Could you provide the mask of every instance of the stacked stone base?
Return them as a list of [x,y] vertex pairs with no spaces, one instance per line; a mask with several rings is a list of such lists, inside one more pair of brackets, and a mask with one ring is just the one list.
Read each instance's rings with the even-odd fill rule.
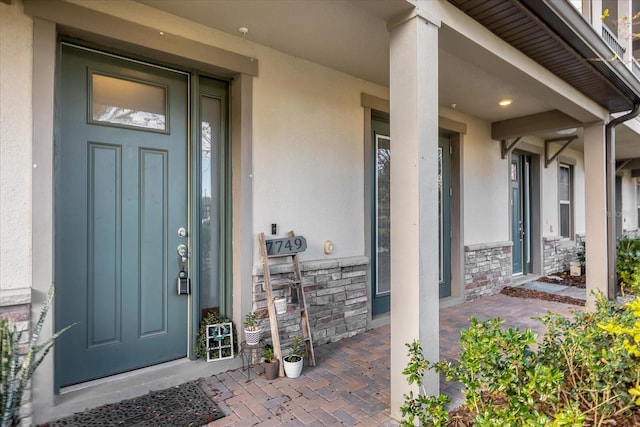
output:
[[483,296],[495,294],[500,291],[503,287],[511,285],[512,281],[512,242],[497,242],[491,243],[465,246],[465,300],[469,301],[477,299]]
[[[338,259],[300,262],[300,266],[308,313],[309,324],[314,344],[333,342],[362,333],[366,330],[368,309],[368,301],[366,283],[366,275],[368,264],[368,257],[350,257]],[[296,334],[302,336],[299,313],[293,310],[290,287],[274,288],[274,296],[286,296],[288,303],[288,313],[278,316],[280,340],[284,343],[291,341]],[[270,338],[270,325],[267,307],[266,294],[263,288],[264,280],[262,265],[253,269],[253,308],[259,319],[264,338]],[[293,280],[293,265],[289,263],[270,265],[270,276],[272,281]]]
[[[8,320],[10,324],[15,327],[17,331],[22,331],[20,354],[25,355],[27,345],[30,338],[30,315],[31,305],[27,302],[20,302],[29,298],[8,298],[0,297],[0,317]],[[29,427],[32,423],[32,414],[31,389],[29,384],[23,393],[22,402],[20,409],[20,417],[21,421],[20,425]]]
[[570,262],[579,260],[579,253],[582,249],[582,242],[584,242],[585,234],[577,234],[574,242],[560,236],[547,236],[543,237],[543,275],[549,275],[570,270]]

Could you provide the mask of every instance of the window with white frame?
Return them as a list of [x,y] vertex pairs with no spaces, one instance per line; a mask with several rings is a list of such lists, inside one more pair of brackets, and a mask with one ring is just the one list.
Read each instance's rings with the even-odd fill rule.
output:
[[572,174],[572,166],[565,164],[560,164],[558,180],[559,186],[558,192],[559,208],[559,232],[560,236],[570,238],[572,237],[573,218],[572,207],[572,187],[573,183]]

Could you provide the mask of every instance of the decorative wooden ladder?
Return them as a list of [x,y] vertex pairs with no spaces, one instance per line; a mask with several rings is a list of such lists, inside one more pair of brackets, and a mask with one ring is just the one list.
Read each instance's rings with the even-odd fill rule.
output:
[[[280,361],[279,372],[280,377],[284,376],[284,367],[281,349],[277,314],[273,297],[273,289],[291,286],[296,293],[298,306],[296,310],[300,313],[301,326],[309,365],[315,366],[315,357],[304,292],[298,258],[298,253],[306,250],[306,242],[302,236],[295,237],[293,231],[289,231],[288,238],[281,239],[265,240],[264,232],[259,233],[258,238],[263,271],[264,283],[263,288],[267,296],[267,305],[270,321],[272,343],[275,357]],[[270,275],[269,260],[273,258],[291,257],[293,266],[294,280],[284,280],[272,281]],[[292,292],[292,301],[295,301],[294,295]]]

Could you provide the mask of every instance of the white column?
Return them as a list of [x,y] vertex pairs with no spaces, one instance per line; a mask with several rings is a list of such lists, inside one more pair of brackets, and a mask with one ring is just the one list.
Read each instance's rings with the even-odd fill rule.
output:
[[586,266],[588,307],[593,308],[594,299],[590,293],[594,290],[598,290],[607,295],[608,270],[607,263],[607,215],[605,131],[605,125],[601,123],[584,128],[585,195],[586,215]]
[[603,10],[602,0],[591,0],[591,4],[590,13],[591,24],[596,31],[598,35],[602,36],[602,22],[601,18]]
[[632,26],[633,12],[631,0],[618,0],[617,21],[618,31],[617,35],[620,42],[625,49],[625,52],[623,58],[624,63],[630,68],[632,68],[633,50],[633,41]]
[[[439,262],[438,223],[438,37],[439,21],[426,15],[424,11],[430,9],[435,2],[424,2],[423,9],[390,24],[390,118],[392,145],[391,192],[391,416],[399,420],[403,394],[411,390],[402,372],[408,361],[406,344],[420,338],[426,359],[437,361],[439,357],[439,315],[438,270]],[[424,379],[428,394],[437,394],[439,390],[438,376],[430,372]]]

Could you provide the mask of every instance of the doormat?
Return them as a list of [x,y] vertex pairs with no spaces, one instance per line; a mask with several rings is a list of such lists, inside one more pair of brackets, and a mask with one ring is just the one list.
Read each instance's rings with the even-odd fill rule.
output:
[[158,391],[152,391],[144,396],[106,405],[69,416],[38,427],[83,427],[87,426],[153,427],[157,426],[198,427],[221,418],[225,416],[198,385],[194,382],[190,382]]

